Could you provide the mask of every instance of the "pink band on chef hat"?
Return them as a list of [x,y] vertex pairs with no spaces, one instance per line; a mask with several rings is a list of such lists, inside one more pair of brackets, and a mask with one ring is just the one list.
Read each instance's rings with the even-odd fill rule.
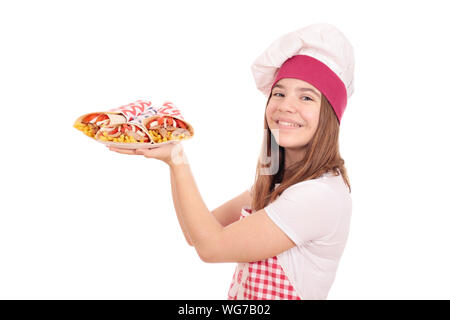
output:
[[304,55],[295,55],[286,60],[280,68],[274,81],[271,88],[282,78],[294,78],[308,82],[316,88],[327,98],[334,110],[340,124],[341,119],[347,103],[347,93],[345,85],[339,77],[326,65],[320,61],[310,56]]

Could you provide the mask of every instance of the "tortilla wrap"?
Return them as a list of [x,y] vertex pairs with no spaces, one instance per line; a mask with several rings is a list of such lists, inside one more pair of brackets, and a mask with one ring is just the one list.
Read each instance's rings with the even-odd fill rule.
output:
[[96,134],[95,139],[106,141],[111,141],[121,143],[149,143],[153,144],[155,143],[151,136],[142,123],[145,119],[155,115],[157,111],[152,107],[148,107],[140,114],[134,119],[125,123],[120,123],[100,128]]
[[83,132],[90,137],[95,138],[100,129],[104,127],[114,127],[128,122],[133,120],[151,106],[151,101],[137,100],[135,102],[112,109],[105,111],[87,113],[77,118],[73,126],[77,129]]
[[143,122],[144,126],[147,130],[152,139],[155,143],[173,140],[185,140],[191,138],[194,134],[194,130],[191,124],[184,120],[183,116],[177,116],[157,113],[155,116],[147,117]]

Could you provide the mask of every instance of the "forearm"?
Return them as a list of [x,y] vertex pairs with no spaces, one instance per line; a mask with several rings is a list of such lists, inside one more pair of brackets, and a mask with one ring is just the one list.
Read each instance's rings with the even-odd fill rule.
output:
[[201,257],[208,255],[212,248],[211,247],[215,243],[214,239],[219,235],[223,228],[222,226],[211,213],[204,202],[200,194],[191,171],[189,164],[186,162],[176,164],[170,163],[170,169],[174,180],[175,192],[178,198],[178,202],[179,208],[178,212],[192,243]]
[[170,170],[171,184],[172,195],[174,206],[179,223],[183,233],[189,245],[193,245],[188,232],[186,228],[182,217],[181,212],[180,206],[175,184],[176,184],[173,173],[173,170]]

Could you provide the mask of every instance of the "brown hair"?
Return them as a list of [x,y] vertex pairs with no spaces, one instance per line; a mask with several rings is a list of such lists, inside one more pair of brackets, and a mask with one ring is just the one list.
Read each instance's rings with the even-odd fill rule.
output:
[[[300,182],[317,178],[327,172],[333,172],[336,177],[340,173],[351,193],[351,189],[344,162],[339,153],[339,124],[338,119],[326,97],[322,94],[318,127],[313,137],[306,147],[306,152],[303,159],[295,163],[288,168],[284,167],[285,155],[285,149],[277,144],[268,126],[265,111],[264,114],[264,139],[261,150],[261,153],[258,159],[254,184],[252,190],[252,209],[256,211],[262,209],[277,198],[282,192],[292,185]],[[273,160],[278,162],[278,171],[274,174],[258,174],[273,165]],[[278,160],[271,156],[271,149],[275,151],[278,147]],[[270,162],[266,165],[263,160],[263,155],[267,155]],[[270,100],[271,94],[266,104],[266,109]],[[275,183],[281,184],[275,189]]]

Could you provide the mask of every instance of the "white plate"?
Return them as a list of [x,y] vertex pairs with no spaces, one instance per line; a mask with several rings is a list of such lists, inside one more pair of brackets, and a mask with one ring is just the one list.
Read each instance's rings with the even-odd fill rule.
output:
[[152,148],[156,148],[166,144],[175,143],[176,143],[182,140],[173,140],[160,143],[153,143],[155,144],[149,143],[122,143],[110,141],[95,140],[105,145],[118,148],[127,149],[136,149],[147,148],[145,149]]

